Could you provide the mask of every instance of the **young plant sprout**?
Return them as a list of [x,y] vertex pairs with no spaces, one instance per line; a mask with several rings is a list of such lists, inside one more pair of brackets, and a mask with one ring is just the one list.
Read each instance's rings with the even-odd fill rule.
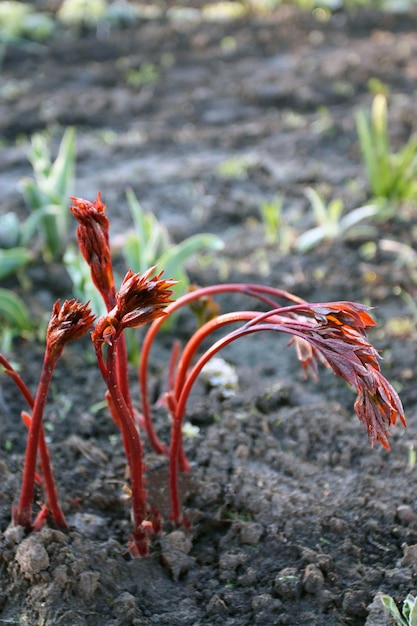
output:
[[[239,311],[218,315],[204,324],[197,330],[171,364],[166,398],[172,421],[172,429],[170,449],[170,475],[171,517],[178,523],[182,521],[178,493],[178,469],[188,470],[189,466],[182,449],[182,425],[187,401],[193,385],[206,363],[225,346],[242,337],[259,331],[272,331],[290,334],[303,368],[317,378],[319,362],[331,367],[335,374],[345,379],[358,395],[354,407],[361,422],[365,424],[372,447],[376,440],[389,450],[388,429],[399,418],[405,427],[403,408],[397,393],[380,371],[378,353],[368,341],[366,330],[376,324],[368,313],[369,307],[353,302],[307,303],[292,295],[277,289],[253,285],[235,284],[231,285],[220,285],[197,289],[180,298],[166,309],[166,316],[195,299],[204,298],[215,293],[238,291],[262,300],[273,308],[263,314],[256,311]],[[151,442],[157,437],[152,431],[147,378],[149,351],[161,325],[158,319],[151,326],[144,339],[139,373],[144,419]],[[243,324],[215,342],[193,363],[199,347],[210,334],[226,325],[237,322]],[[297,303],[286,306],[279,306],[275,298],[283,298]],[[157,451],[162,447],[158,441]]]
[[[102,203],[99,193],[94,203],[78,198],[71,198],[72,202],[70,210],[79,222],[77,231],[79,248],[90,268],[92,281],[99,292],[108,312],[116,305],[116,290],[113,271],[109,238],[109,222],[105,213],[106,205]],[[133,411],[128,379],[128,362],[125,338],[123,334],[120,338],[116,358],[119,384],[130,411]]]
[[[128,406],[119,381],[117,366],[117,353],[119,341],[125,328],[137,328],[165,314],[163,309],[170,301],[171,291],[174,281],[160,279],[161,274],[151,279],[154,267],[141,276],[130,271],[126,275],[119,291],[116,295],[116,304],[109,312],[98,319],[92,338],[96,353],[99,368],[108,388],[107,399],[113,419],[121,431],[130,471],[132,510],[134,522],[130,546],[131,554],[136,555],[147,555],[147,539],[149,531],[158,532],[159,519],[147,520],[146,496],[143,484],[143,455],[141,439],[135,421],[133,410]],[[106,360],[103,353],[103,345],[107,346]]]
[[[91,328],[94,319],[88,306],[73,300],[64,302],[61,307],[59,300],[54,305],[46,334],[46,347],[40,379],[34,399],[23,381],[4,357],[0,354],[0,364],[5,368],[5,372],[14,380],[31,410],[31,417],[24,413],[23,417],[29,429],[26,450],[21,491],[19,502],[13,513],[15,523],[22,526],[28,531],[39,526],[39,520],[32,526],[32,504],[36,473],[37,453],[40,449],[41,463],[48,500],[48,506],[55,522],[58,527],[66,527],[66,521],[59,506],[42,424],[44,410],[54,370],[66,344],[70,341],[80,338]],[[40,513],[45,516],[45,509]]]
[[[129,469],[133,524],[129,546],[132,556],[142,556],[148,553],[150,533],[157,533],[161,527],[160,515],[148,506],[144,482],[144,461],[140,428],[144,429],[155,452],[169,456],[170,475],[171,519],[178,524],[184,523],[178,491],[178,472],[190,470],[183,448],[182,429],[187,402],[193,385],[207,362],[223,348],[234,341],[254,333],[265,331],[287,333],[305,372],[317,379],[319,362],[328,367],[349,384],[357,394],[354,408],[361,422],[365,425],[371,445],[377,442],[389,450],[388,429],[399,419],[405,427],[404,412],[398,394],[380,371],[378,353],[368,340],[367,329],[376,324],[369,313],[371,307],[349,301],[309,303],[290,293],[270,286],[236,283],[195,288],[172,302],[174,280],[162,278],[163,268],[155,276],[153,267],[140,274],[129,269],[117,293],[114,281],[109,241],[109,223],[99,194],[94,203],[74,197],[71,211],[79,221],[78,238],[80,249],[90,267],[92,278],[106,305],[107,312],[97,319],[91,336],[99,369],[107,387],[106,398],[111,416],[121,432]],[[55,304],[48,328],[44,365],[35,399],[7,360],[0,355],[0,364],[17,385],[30,408],[31,415],[24,413],[23,417],[29,430],[20,500],[13,514],[14,521],[28,530],[39,528],[50,510],[56,526],[65,527],[65,519],[59,507],[42,426],[42,417],[53,371],[66,343],[83,335],[92,328],[94,319],[88,306],[73,300],[62,305]],[[200,325],[183,347],[175,339],[169,364],[166,404],[171,415],[171,439],[169,445],[159,440],[153,426],[148,386],[148,370],[150,351],[163,322],[185,305],[196,311]],[[124,331],[151,323],[143,341],[139,371],[142,415],[133,407],[129,386]],[[250,309],[221,313],[212,296],[233,293],[246,295],[264,306],[265,312]],[[32,505],[38,449],[40,453],[42,475],[47,493],[47,501],[32,525]],[[233,323],[234,328],[202,350],[203,342]]]
[[65,132],[61,141],[56,159],[52,162],[47,139],[43,134],[35,134],[31,141],[32,145],[29,159],[32,165],[34,178],[24,178],[21,182],[21,188],[26,203],[31,213],[17,232],[20,246],[30,250],[33,245],[32,235],[34,231],[38,231],[42,240],[44,257],[48,260],[61,260],[66,246],[66,236],[68,224],[67,199],[72,190],[74,177],[76,154],[76,129],[69,127]]
[[[48,504],[42,506],[42,508],[32,525],[32,530],[39,530],[45,521],[48,511],[50,511],[56,525],[60,528],[66,528],[66,521],[59,505],[55,483],[52,472],[49,453],[46,443],[43,425],[41,424],[39,436],[39,449],[43,474],[43,481],[47,494]],[[14,381],[20,392],[26,401],[30,409],[33,410],[35,399],[25,384],[23,380],[4,356],[0,354],[0,365],[4,368],[4,372]],[[21,411],[21,416],[27,428],[30,429],[31,419],[31,415],[25,411]],[[35,482],[42,485],[41,477],[35,471]]]

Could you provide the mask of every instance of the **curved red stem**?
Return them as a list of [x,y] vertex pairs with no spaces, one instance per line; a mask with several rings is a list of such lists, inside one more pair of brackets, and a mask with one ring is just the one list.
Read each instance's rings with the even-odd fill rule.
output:
[[150,352],[155,338],[165,320],[177,310],[198,299],[222,293],[241,293],[260,300],[274,308],[278,305],[275,298],[288,300],[303,305],[304,300],[284,290],[262,285],[239,283],[231,283],[229,284],[221,284],[198,288],[185,294],[169,305],[165,310],[166,315],[154,321],[149,328],[144,338],[142,346],[138,375],[142,406],[143,422],[150,444],[156,453],[168,455],[169,451],[166,445],[159,439],[154,430],[151,413],[148,386],[148,365]]

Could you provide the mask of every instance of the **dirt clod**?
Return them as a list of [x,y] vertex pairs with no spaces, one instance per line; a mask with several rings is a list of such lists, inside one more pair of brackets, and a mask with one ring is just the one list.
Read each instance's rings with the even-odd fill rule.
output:
[[318,567],[313,564],[311,564],[306,567],[304,574],[303,581],[303,589],[308,593],[314,594],[318,594],[321,590],[323,586],[324,582],[324,577],[322,571]]
[[50,562],[48,554],[45,548],[40,541],[39,535],[33,534],[22,541],[18,546],[16,552],[16,560],[21,570],[22,574],[32,582],[37,579],[38,574],[49,567]]
[[282,600],[294,600],[298,598],[301,592],[301,583],[298,571],[294,568],[289,567],[281,570],[276,576],[274,582],[274,593]]
[[161,554],[163,562],[168,568],[173,576],[174,580],[178,580],[181,575],[185,574],[192,565],[194,560],[189,554],[192,546],[192,542],[183,531],[176,530],[161,538]]

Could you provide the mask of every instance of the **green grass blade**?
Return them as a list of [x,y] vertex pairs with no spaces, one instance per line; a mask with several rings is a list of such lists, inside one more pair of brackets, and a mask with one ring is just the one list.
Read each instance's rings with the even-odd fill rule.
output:
[[48,206],[43,207],[31,213],[21,226],[20,235],[20,243],[23,245],[28,245],[31,241],[33,236],[37,230],[41,231],[41,227],[42,221],[47,213]]
[[24,198],[24,200],[27,206],[31,211],[31,212],[39,210],[47,201],[48,199],[45,193],[33,179],[25,178],[20,181],[20,189]]
[[61,196],[61,200],[65,199],[71,194],[73,181],[75,174],[76,148],[76,128],[70,127],[66,129],[62,138],[56,159],[52,165],[48,182],[52,189]]
[[392,597],[387,595],[381,596],[381,600],[384,606],[392,617],[393,617],[396,622],[398,626],[409,626],[405,620],[402,617]]
[[393,156],[393,172],[392,187],[398,199],[414,199],[417,187],[416,179],[417,177],[417,138],[413,138],[408,142],[400,152]]
[[5,248],[9,249],[15,247],[19,245],[20,241],[21,228],[19,219],[16,213],[10,211],[1,216],[0,217],[0,248]]
[[328,212],[323,200],[316,190],[312,188],[308,188],[305,190],[305,194],[310,201],[316,223],[320,226],[326,226],[329,220]]
[[32,253],[24,247],[16,247],[9,249],[0,249],[0,279],[3,279],[13,275],[20,269],[29,263],[32,258]]
[[8,326],[12,326],[17,331],[26,331],[31,330],[31,323],[28,309],[22,299],[12,292],[11,290],[0,288],[0,320],[3,320]]
[[297,239],[295,247],[298,252],[304,253],[314,248],[321,242],[327,238],[326,229],[321,226],[313,228],[300,235]]
[[29,155],[29,160],[32,166],[36,178],[39,184],[40,183],[49,176],[51,165],[51,157],[47,141],[44,135],[38,133],[32,136],[31,143],[31,149]]
[[381,190],[380,181],[378,177],[378,169],[373,142],[373,139],[370,122],[368,117],[364,111],[359,111],[356,115],[356,127],[362,155],[370,187],[375,197],[379,197],[382,195]]
[[[205,233],[207,234],[197,234],[190,237],[178,244],[170,248],[164,253],[160,257],[158,261],[158,270],[164,270],[165,277],[169,278],[173,278],[177,280],[184,280],[185,268],[185,264],[190,257],[204,249],[216,251],[220,250],[225,246],[220,237],[213,234]],[[184,290],[188,285],[183,285]],[[178,288],[181,290],[181,286]]]
[[[157,263],[160,255],[168,248],[172,246],[166,226],[157,220],[156,216],[152,213],[144,211],[132,190],[128,189],[126,193],[128,205],[134,225],[134,233],[128,235],[128,249],[124,255],[127,263],[134,271],[142,273]],[[132,240],[136,236],[136,243]]]
[[129,210],[131,215],[135,230],[138,237],[139,243],[143,245],[145,243],[144,239],[144,235],[146,231],[145,212],[139,202],[133,190],[129,188],[126,192],[126,196]]
[[404,601],[403,606],[403,612],[402,610],[404,616],[407,620],[408,626],[417,626],[417,598],[412,595],[413,594],[408,594]]
[[143,273],[147,267],[146,261],[143,257],[141,253],[141,248],[140,244],[139,239],[135,232],[130,232],[125,236],[123,243],[123,254],[125,261],[127,267],[132,269],[133,271]]
[[340,225],[341,217],[343,212],[344,206],[343,201],[339,198],[335,198],[329,202],[327,209],[329,226],[332,227],[328,230],[333,230],[337,233],[340,229],[339,227]]
[[134,226],[134,233],[129,234],[126,241],[127,247],[123,251],[128,266],[132,268],[134,271],[143,273],[149,266],[153,265],[153,260],[157,245],[155,241],[156,235],[159,225],[155,218],[155,224],[153,224],[150,216],[145,212],[132,189],[127,189],[126,194],[129,209]]
[[344,232],[356,225],[360,222],[366,219],[378,216],[381,210],[380,206],[376,205],[365,205],[347,213],[341,220],[341,228]]

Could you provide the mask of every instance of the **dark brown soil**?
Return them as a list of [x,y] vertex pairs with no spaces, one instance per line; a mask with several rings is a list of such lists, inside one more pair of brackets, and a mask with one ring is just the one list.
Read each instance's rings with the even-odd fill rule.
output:
[[[415,351],[414,311],[401,294],[417,295],[412,268],[379,247],[372,258],[364,257],[361,245],[369,237],[324,243],[307,254],[283,253],[277,245],[266,245],[259,214],[259,202],[283,195],[285,218],[298,235],[314,224],[304,191],[309,185],[344,199],[347,210],[366,202],[368,191],[355,130],[354,111],[372,104],[367,81],[375,77],[388,86],[390,94],[390,128],[394,147],[402,144],[415,129],[415,82],[417,74],[417,14],[337,13],[327,20],[283,6],[271,16],[251,16],[234,23],[175,23],[165,18],[115,32],[56,38],[37,57],[10,46],[3,63],[0,109],[2,211],[26,212],[16,184],[31,171],[26,158],[29,134],[48,127],[57,141],[66,125],[78,127],[77,196],[93,199],[100,189],[116,236],[130,228],[124,189],[131,186],[144,206],[167,224],[175,241],[202,230],[221,234],[226,244],[223,253],[189,265],[192,278],[202,284],[224,280],[256,281],[287,289],[311,301],[347,299],[374,304],[379,324],[371,339],[384,353],[383,371],[399,390],[407,413],[408,429],[393,428],[390,454],[380,447],[370,450],[365,431],[353,413],[354,396],[341,380],[324,370],[319,383],[304,382],[293,350],[283,341],[260,336],[236,343],[222,355],[238,369],[239,388],[234,396],[226,399],[200,385],[190,401],[187,418],[201,430],[184,444],[193,468],[183,485],[183,502],[192,527],[186,532],[165,522],[163,534],[152,541],[149,558],[132,560],[125,549],[131,525],[125,491],[125,460],[119,435],[105,409],[95,410],[105,391],[88,341],[70,347],[59,364],[47,409],[46,427],[63,507],[72,529],[66,535],[50,526],[21,540],[18,529],[8,528],[11,508],[19,492],[26,433],[18,415],[24,406],[9,380],[1,380],[0,623],[34,626],[227,626],[312,625],[388,626],[376,593],[385,592],[400,601],[415,588],[417,529],[416,471],[410,454],[417,442]],[[31,268],[33,290],[23,295],[35,310],[47,309],[56,298],[72,296],[59,269],[53,279]],[[42,347],[17,340],[10,356],[34,391],[42,360]],[[161,338],[152,356],[152,385],[160,390],[173,336],[186,337],[193,321],[185,316],[180,326]],[[166,462],[147,451],[148,490],[167,520]],[[415,245],[415,210],[378,227],[374,237]],[[159,70],[157,83],[134,88],[126,84],[121,58],[135,68],[150,62]],[[218,166],[226,161],[240,165],[244,157],[247,165],[234,176],[220,176]],[[164,409],[156,409],[157,430],[166,441],[170,429]],[[70,238],[75,241],[75,224],[71,223]],[[132,385],[136,394],[136,376],[132,369]]]

